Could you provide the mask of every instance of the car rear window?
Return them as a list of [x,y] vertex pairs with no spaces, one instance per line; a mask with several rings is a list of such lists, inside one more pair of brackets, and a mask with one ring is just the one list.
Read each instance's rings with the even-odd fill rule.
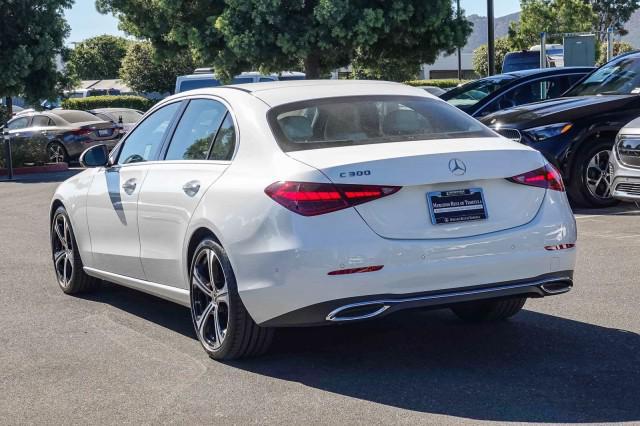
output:
[[408,141],[459,138],[488,137],[495,136],[492,132],[470,116],[443,101],[422,97],[392,96],[365,96],[317,99],[282,105],[270,110],[267,117],[274,136],[283,151],[293,151],[344,146]]
[[51,112],[60,117],[64,120],[69,123],[85,122],[94,121],[102,121],[94,115],[84,111],[76,110],[70,110],[68,111],[53,111]]

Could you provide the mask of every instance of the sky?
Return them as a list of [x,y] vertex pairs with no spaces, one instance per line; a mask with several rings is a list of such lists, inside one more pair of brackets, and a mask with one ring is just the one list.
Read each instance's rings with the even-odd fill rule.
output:
[[[67,45],[71,45],[75,42],[81,41],[87,38],[103,34],[124,35],[117,27],[118,23],[117,19],[110,15],[102,15],[96,11],[94,0],[76,0],[72,9],[66,11],[66,17],[71,29],[70,35],[67,41]],[[519,0],[494,0],[495,16],[498,17],[519,11]],[[475,14],[483,16],[486,16],[486,0],[461,0],[461,6],[465,11],[467,15]]]

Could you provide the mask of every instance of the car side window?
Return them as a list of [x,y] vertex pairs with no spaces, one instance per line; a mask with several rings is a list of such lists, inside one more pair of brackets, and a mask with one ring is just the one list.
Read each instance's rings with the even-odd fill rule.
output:
[[177,126],[166,154],[165,160],[206,160],[210,147],[227,111],[224,105],[219,102],[208,99],[196,99],[190,101],[181,118]]
[[32,122],[32,127],[45,127],[50,125],[50,120],[47,116],[37,115],[39,116],[34,116]]
[[123,144],[118,157],[118,165],[148,161],[155,158],[162,144],[164,136],[180,106],[181,102],[174,102],[155,111],[151,114],[131,132]]
[[227,114],[216,136],[210,157],[211,160],[226,161],[230,161],[232,158],[235,150],[236,134],[234,123],[230,113]]
[[27,127],[29,120],[27,117],[21,117],[9,122],[6,127],[10,130],[14,130],[21,129]]

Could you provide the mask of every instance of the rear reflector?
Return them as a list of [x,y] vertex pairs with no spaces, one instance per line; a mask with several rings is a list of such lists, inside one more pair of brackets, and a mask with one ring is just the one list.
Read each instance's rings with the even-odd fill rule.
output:
[[360,185],[344,184],[297,182],[277,182],[270,185],[265,189],[265,193],[287,209],[304,216],[311,216],[323,214],[347,208],[390,195],[398,191],[401,187],[395,186]]
[[565,244],[561,244],[557,245],[545,246],[545,250],[552,251],[568,249],[575,247],[575,244],[573,243],[569,243]]
[[564,192],[565,189],[560,172],[552,165],[548,163],[544,166],[540,168],[523,174],[508,178],[508,180],[515,183],[560,191]]
[[371,266],[356,268],[336,270],[334,271],[328,272],[328,275],[340,275],[353,274],[358,273],[373,272],[381,270],[384,266],[382,265],[378,265],[374,266]]

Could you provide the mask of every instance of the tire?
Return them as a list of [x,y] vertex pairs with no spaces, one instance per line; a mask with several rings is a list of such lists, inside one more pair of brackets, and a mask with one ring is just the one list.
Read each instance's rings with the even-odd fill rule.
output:
[[576,203],[584,207],[599,208],[609,207],[617,204],[620,202],[611,196],[611,186],[612,181],[611,170],[609,166],[609,161],[613,144],[607,141],[603,141],[595,144],[579,153],[571,172],[571,178],[568,190],[570,198]]
[[452,306],[451,309],[459,318],[465,321],[472,322],[494,321],[505,320],[517,314],[524,307],[527,297],[516,297],[518,298],[497,299],[473,302],[467,302]]
[[239,296],[234,273],[225,251],[220,244],[210,238],[205,238],[198,245],[191,260],[189,276],[192,320],[196,334],[203,348],[213,360],[228,360],[261,355],[267,351],[273,338],[274,329],[257,326],[244,306]]
[[52,142],[47,145],[47,156],[50,162],[55,163],[69,163],[69,156],[67,152],[65,147],[59,142]]
[[83,269],[83,264],[79,253],[71,224],[67,213],[64,207],[58,207],[53,216],[50,230],[51,238],[52,258],[58,284],[65,294],[77,294],[94,290],[99,286],[100,280],[86,274]]

